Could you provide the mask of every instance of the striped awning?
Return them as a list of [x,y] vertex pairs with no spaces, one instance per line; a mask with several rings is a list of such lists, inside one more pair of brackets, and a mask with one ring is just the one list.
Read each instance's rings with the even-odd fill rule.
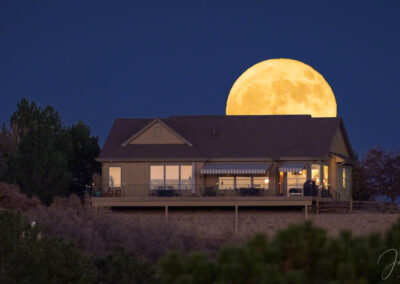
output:
[[201,174],[266,174],[266,172],[270,167],[273,163],[264,163],[262,164],[213,164],[205,165],[201,170]]
[[287,161],[289,162],[284,162],[282,166],[278,169],[282,172],[297,172],[297,173],[301,171],[306,168],[306,164],[305,162],[293,161]]

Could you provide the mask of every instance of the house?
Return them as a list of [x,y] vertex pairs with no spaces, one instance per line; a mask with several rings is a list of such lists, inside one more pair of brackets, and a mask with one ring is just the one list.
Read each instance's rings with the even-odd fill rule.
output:
[[353,152],[342,119],[334,117],[324,118],[313,118],[308,115],[225,116],[221,115],[209,115],[205,116],[171,116],[167,118],[141,119],[116,119],[97,160],[102,164],[102,186],[104,196],[120,200],[126,206],[150,200],[176,200],[180,197],[186,197],[190,200],[204,200],[205,196],[209,202],[225,199],[236,200],[242,198],[248,200],[271,200],[275,198],[286,201],[305,199],[310,200],[315,196],[334,200],[347,201],[351,200]]

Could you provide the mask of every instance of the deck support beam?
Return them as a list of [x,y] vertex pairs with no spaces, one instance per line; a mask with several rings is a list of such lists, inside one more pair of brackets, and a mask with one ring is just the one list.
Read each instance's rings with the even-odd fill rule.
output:
[[165,222],[168,223],[168,205],[165,205]]

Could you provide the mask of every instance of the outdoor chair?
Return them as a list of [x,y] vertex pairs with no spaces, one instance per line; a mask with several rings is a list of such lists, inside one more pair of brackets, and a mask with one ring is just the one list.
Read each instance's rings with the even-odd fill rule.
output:
[[205,196],[216,196],[218,191],[217,187],[215,186],[208,186],[210,187],[205,187],[204,191],[202,195]]

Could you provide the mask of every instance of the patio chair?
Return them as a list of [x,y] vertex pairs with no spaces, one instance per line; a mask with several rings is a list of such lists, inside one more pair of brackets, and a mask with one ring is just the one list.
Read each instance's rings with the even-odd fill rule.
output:
[[203,193],[201,194],[204,196],[216,196],[218,190],[216,186],[207,186],[209,187],[205,187],[205,189]]
[[240,195],[243,196],[250,195],[250,191],[249,188],[245,187],[241,187],[243,188],[239,188]]
[[302,196],[303,194],[302,189],[300,188],[290,188],[289,191],[289,195],[292,196]]
[[225,196],[227,188],[226,190],[226,188],[224,189],[217,189],[217,195],[220,196]]

